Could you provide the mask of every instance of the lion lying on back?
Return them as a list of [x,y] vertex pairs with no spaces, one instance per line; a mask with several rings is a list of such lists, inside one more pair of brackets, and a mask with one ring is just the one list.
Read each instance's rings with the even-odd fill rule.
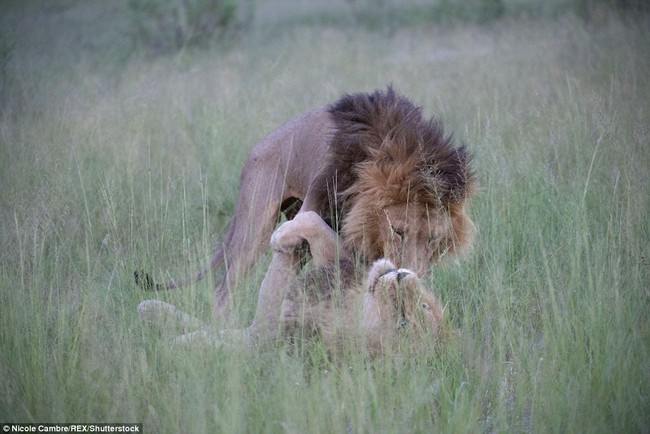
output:
[[[252,346],[272,342],[277,338],[307,337],[320,336],[331,351],[336,353],[347,345],[363,344],[371,355],[383,354],[401,335],[416,339],[435,336],[439,332],[443,310],[435,296],[424,289],[415,272],[404,269],[398,269],[387,258],[374,261],[367,273],[360,273],[354,268],[350,252],[341,249],[337,234],[314,212],[298,213],[293,220],[284,223],[272,235],[271,244],[274,254],[260,290],[257,309],[253,322],[247,329],[215,331],[204,326],[196,319],[163,302],[152,300],[143,301],[138,308],[141,318],[147,322],[173,321],[185,333],[175,338],[175,343],[195,343],[217,345],[237,343]],[[313,269],[301,274],[301,256],[306,242],[313,261]]]

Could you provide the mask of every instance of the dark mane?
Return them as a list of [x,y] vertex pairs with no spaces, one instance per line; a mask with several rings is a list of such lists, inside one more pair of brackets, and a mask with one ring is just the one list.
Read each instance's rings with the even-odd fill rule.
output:
[[314,184],[321,189],[314,192],[320,206],[319,213],[334,226],[341,223],[358,192],[354,187],[359,180],[361,167],[370,165],[383,167],[387,170],[409,168],[408,198],[394,198],[395,201],[417,200],[440,206],[448,207],[465,199],[468,195],[474,176],[470,166],[471,158],[465,146],[454,147],[451,135],[445,138],[441,124],[432,119],[428,120],[423,117],[421,108],[416,106],[408,99],[399,95],[389,86],[385,92],[346,94],[328,108],[336,127],[330,143],[331,149],[329,159],[319,175],[319,181]]

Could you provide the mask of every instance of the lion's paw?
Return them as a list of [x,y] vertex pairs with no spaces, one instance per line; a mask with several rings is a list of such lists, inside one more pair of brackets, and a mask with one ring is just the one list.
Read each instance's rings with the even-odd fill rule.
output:
[[309,214],[314,212],[308,213],[299,213],[291,220],[285,222],[275,230],[271,238],[270,245],[274,251],[283,253],[290,254],[304,247],[304,245],[307,241],[307,239],[304,229],[308,224],[308,220],[312,218]]
[[318,225],[323,223],[322,219],[319,214],[313,211],[306,211],[304,212],[298,212],[292,220],[288,221],[291,222],[295,225],[302,228],[311,228]]
[[306,240],[301,235],[296,232],[291,224],[291,220],[281,225],[272,235],[270,243],[272,249],[276,252],[287,254],[291,254],[302,247]]

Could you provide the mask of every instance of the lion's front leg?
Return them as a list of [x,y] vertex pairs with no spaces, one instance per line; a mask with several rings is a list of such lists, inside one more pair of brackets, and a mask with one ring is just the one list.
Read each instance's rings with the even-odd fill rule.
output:
[[274,250],[278,252],[293,252],[297,246],[301,246],[306,241],[308,244],[314,263],[318,267],[332,265],[338,261],[351,259],[351,255],[342,247],[338,236],[325,222],[316,212],[310,211],[305,212],[299,212],[293,219],[282,224],[273,234],[271,238],[271,245]]

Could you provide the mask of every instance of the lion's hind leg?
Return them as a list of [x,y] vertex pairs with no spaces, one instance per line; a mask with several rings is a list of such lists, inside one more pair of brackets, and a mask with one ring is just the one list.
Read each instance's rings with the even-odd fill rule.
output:
[[139,304],[137,308],[140,319],[145,323],[172,330],[178,333],[184,333],[201,328],[203,324],[200,320],[180,310],[171,304],[156,300],[145,300]]
[[189,333],[184,334],[175,338],[172,342],[174,346],[189,346],[212,347],[219,347],[223,346],[230,347],[238,347],[251,348],[254,343],[249,329],[235,329],[215,330],[205,327],[206,328]]
[[171,304],[156,300],[145,300],[138,305],[138,311],[140,318],[143,322],[170,332],[174,335],[180,334],[172,339],[171,344],[175,346],[216,347],[224,345],[230,345],[250,347],[252,343],[248,329],[239,329],[217,330],[213,329],[196,318],[180,310]]

